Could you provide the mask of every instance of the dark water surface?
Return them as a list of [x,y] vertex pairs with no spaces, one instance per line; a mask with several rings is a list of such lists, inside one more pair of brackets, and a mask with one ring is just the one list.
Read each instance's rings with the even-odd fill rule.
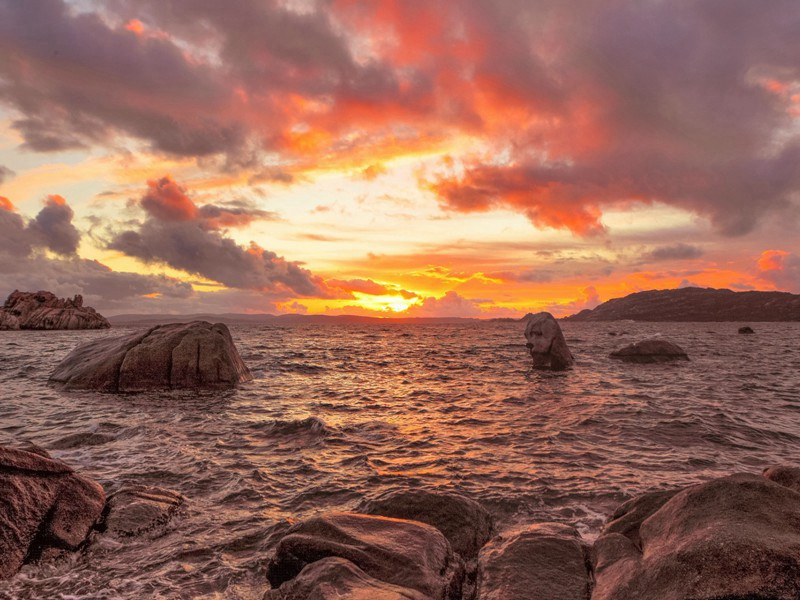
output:
[[[124,396],[57,392],[47,386],[47,377],[57,362],[80,342],[125,332],[1,332],[0,337],[0,444],[32,441],[104,485],[108,493],[129,482],[176,489],[188,498],[188,509],[162,538],[126,542],[104,539],[64,563],[26,569],[0,587],[1,598],[260,598],[266,589],[265,558],[288,522],[324,510],[353,508],[362,498],[388,489],[419,486],[457,490],[484,503],[501,529],[532,520],[556,520],[574,524],[589,538],[595,537],[605,518],[620,502],[644,490],[691,483],[736,471],[758,472],[772,463],[800,463],[800,323],[755,323],[756,335],[738,335],[738,323],[617,323],[564,323],[564,331],[578,363],[571,372],[526,374],[530,360],[525,354],[522,324],[232,327],[232,334],[257,379],[234,392],[205,394],[165,393]],[[662,333],[687,349],[693,361],[669,365],[627,365],[606,357],[618,345]]]

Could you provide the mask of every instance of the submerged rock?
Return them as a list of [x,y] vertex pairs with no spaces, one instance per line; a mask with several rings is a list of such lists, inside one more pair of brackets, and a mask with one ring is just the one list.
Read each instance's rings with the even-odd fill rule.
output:
[[22,292],[15,290],[8,298],[0,311],[0,329],[70,330],[81,329],[102,329],[111,327],[109,321],[90,307],[83,306],[83,296],[77,295],[71,299],[60,299],[50,292],[40,291],[35,293],[29,292]]
[[437,528],[448,540],[453,550],[466,559],[475,557],[483,545],[490,539],[492,532],[492,519],[488,512],[477,502],[462,495],[450,492],[446,493],[416,489],[390,491],[362,503],[358,508],[358,512],[367,514],[422,522]]
[[74,551],[80,547],[101,515],[105,504],[105,495],[100,485],[77,474],[66,463],[23,450],[0,447],[0,579],[6,579],[14,575],[24,563],[36,560],[48,547]]
[[741,334],[753,334],[755,333],[753,329],[751,327],[747,326],[743,326],[738,329],[738,333]]
[[203,321],[156,326],[146,331],[113,338],[98,339],[75,349],[58,365],[49,380],[63,389],[89,389],[110,392],[134,392],[152,389],[170,389],[231,388],[239,383],[251,380],[252,376],[240,357],[227,327],[220,323],[214,325]]
[[387,583],[371,577],[348,560],[336,557],[327,557],[307,565],[302,569],[297,577],[283,584],[277,589],[268,591],[263,598],[269,600],[341,600],[345,599],[364,600],[430,600],[430,597],[414,590]]
[[368,576],[383,582],[414,590],[434,600],[456,600],[460,598],[463,568],[443,534],[432,526],[418,522],[349,513],[327,513],[292,526],[280,541],[268,568],[268,579],[274,588],[297,577],[306,566],[327,557],[338,557],[350,561]]
[[184,496],[172,491],[143,485],[130,485],[122,488],[110,496],[107,505],[105,523],[105,532],[120,538],[146,535],[150,537],[161,535],[171,520],[179,511],[185,502]]
[[549,312],[542,312],[531,316],[527,322],[524,334],[527,341],[526,345],[530,352],[534,367],[542,369],[563,370],[569,367],[574,363],[574,359],[567,345],[559,324]]
[[[632,522],[620,530],[612,523],[593,546],[595,583],[592,600],[686,600],[751,599],[796,600],[800,594],[800,493],[765,478],[753,475],[735,475],[682,489],[654,511],[662,498],[645,501],[649,508],[640,512],[638,525]],[[627,505],[634,510],[643,505],[634,502]]]
[[618,359],[625,362],[642,363],[652,363],[667,362],[679,360],[689,361],[689,357],[683,349],[675,343],[661,339],[650,339],[631,344],[615,351],[610,354],[611,358]]
[[587,564],[588,549],[573,527],[557,523],[538,523],[524,528],[501,534],[490,541],[480,552],[476,600],[586,600],[589,596],[591,576]]

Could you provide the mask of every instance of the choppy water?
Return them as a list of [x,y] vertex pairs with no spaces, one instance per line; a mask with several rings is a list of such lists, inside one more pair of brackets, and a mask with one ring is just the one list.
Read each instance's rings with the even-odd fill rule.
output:
[[[260,598],[266,588],[265,557],[289,521],[330,509],[351,509],[364,497],[390,488],[423,486],[456,490],[479,500],[493,513],[501,529],[521,522],[555,520],[576,524],[589,539],[596,534],[606,516],[621,502],[643,490],[695,482],[736,471],[759,472],[765,465],[800,461],[800,323],[755,323],[756,336],[737,335],[738,324],[565,323],[563,328],[577,361],[575,370],[526,376],[529,364],[520,323],[483,323],[463,325],[378,325],[362,326],[232,327],[233,337],[257,379],[234,392],[205,394],[167,393],[127,396],[56,392],[46,385],[53,366],[79,342],[124,332],[3,332],[0,336],[0,444],[30,440],[104,485],[108,493],[131,481],[174,489],[188,497],[188,509],[167,534],[157,539],[120,543],[106,539],[66,563],[30,568],[0,586],[0,598]],[[617,345],[661,333],[688,349],[692,362],[668,365],[628,365],[606,357]]]

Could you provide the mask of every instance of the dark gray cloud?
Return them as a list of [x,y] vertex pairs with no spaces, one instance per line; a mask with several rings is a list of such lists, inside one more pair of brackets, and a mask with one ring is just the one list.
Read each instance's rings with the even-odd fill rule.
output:
[[705,253],[700,247],[683,243],[658,247],[647,253],[646,258],[651,261],[682,260],[687,260],[699,258]]
[[77,250],[81,239],[81,234],[72,223],[74,212],[67,204],[63,197],[56,195],[52,195],[47,198],[44,208],[28,224],[29,231],[39,239],[42,245],[59,254],[66,255],[74,254]]

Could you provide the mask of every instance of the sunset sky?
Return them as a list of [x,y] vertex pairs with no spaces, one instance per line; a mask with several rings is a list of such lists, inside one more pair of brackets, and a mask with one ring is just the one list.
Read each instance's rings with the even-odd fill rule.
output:
[[0,291],[47,289],[62,297],[82,293],[86,303],[109,315],[132,312],[294,312],[404,316],[517,316],[544,309],[561,316],[637,290],[700,286],[800,292],[800,4],[795,0],[104,0],[0,0]]

